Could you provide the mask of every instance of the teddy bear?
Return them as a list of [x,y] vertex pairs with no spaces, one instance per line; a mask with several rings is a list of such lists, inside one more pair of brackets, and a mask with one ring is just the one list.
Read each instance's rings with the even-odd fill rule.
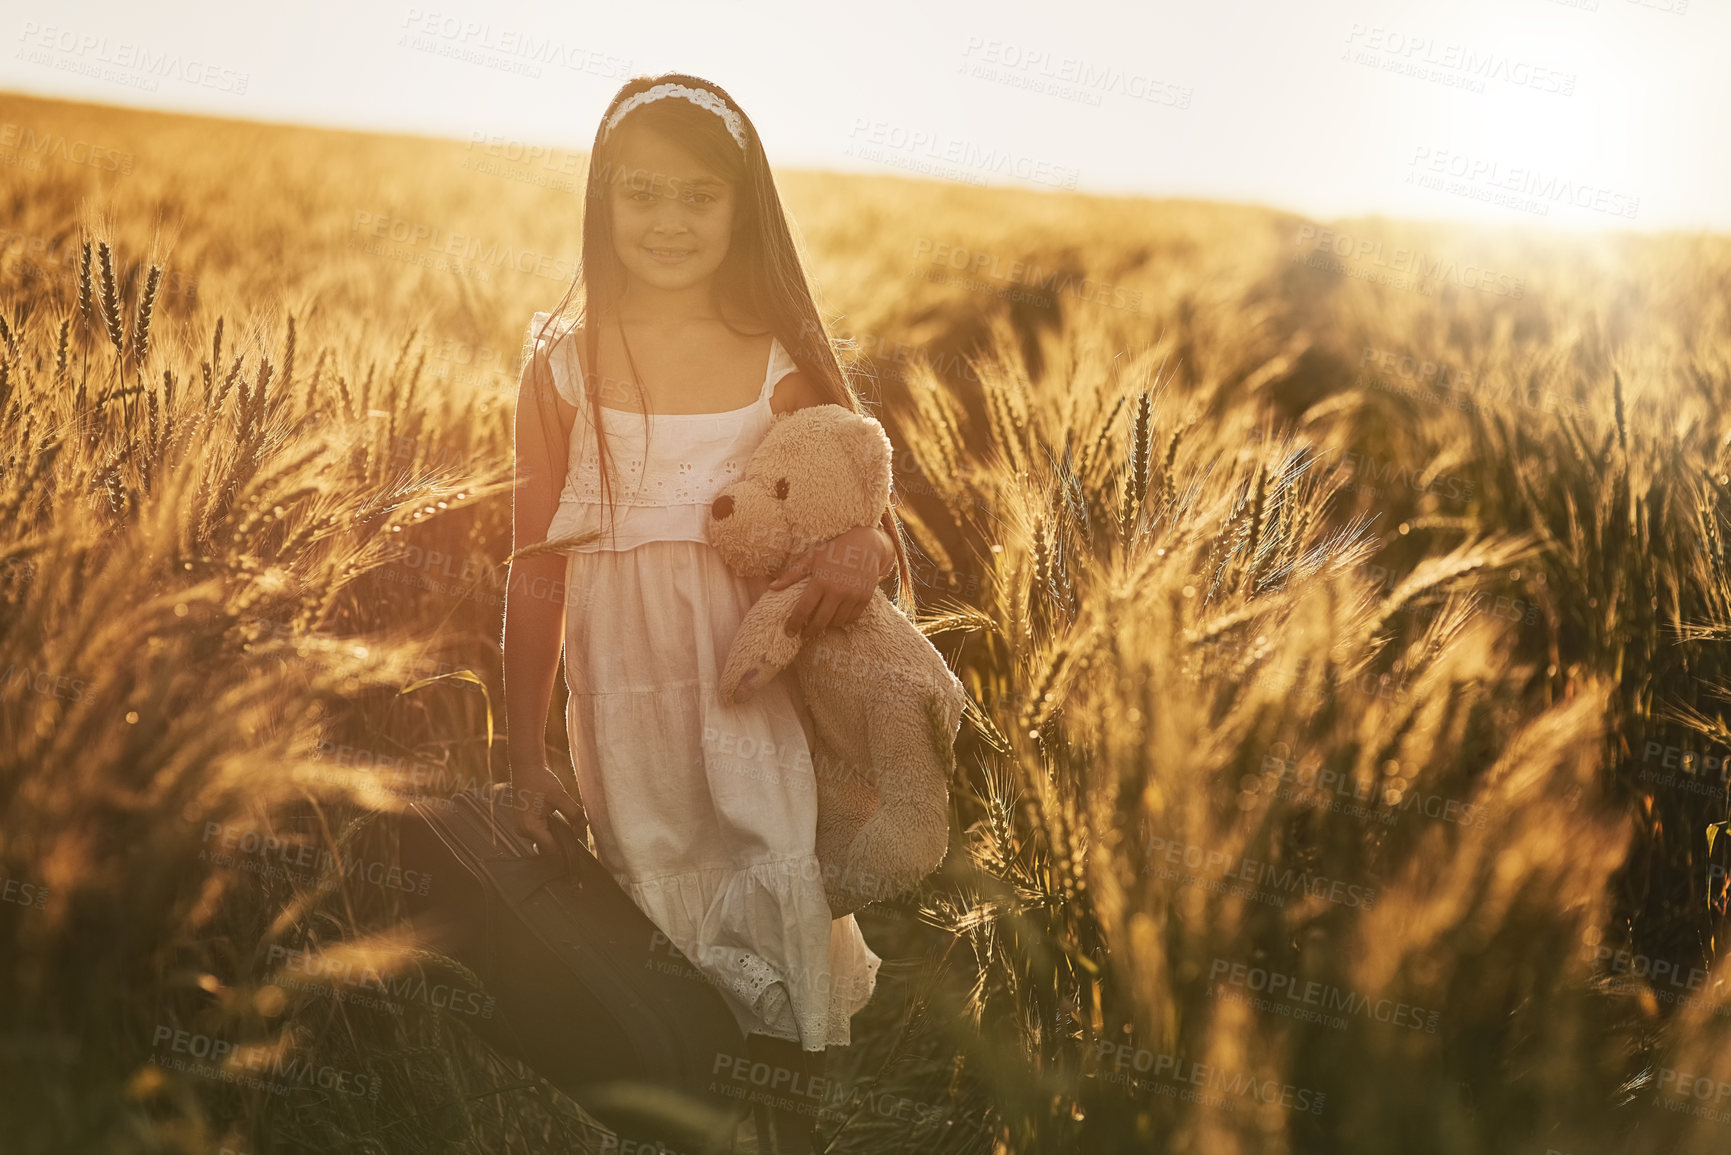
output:
[[[762,594],[740,622],[724,666],[719,694],[728,703],[744,701],[790,665],[795,673],[812,723],[811,751],[818,805],[816,852],[833,916],[839,918],[866,904],[904,892],[935,870],[946,856],[949,834],[948,784],[966,691],[925,635],[879,589],[854,623],[829,627],[810,639],[787,635],[783,626],[810,578]],[[819,404],[776,416],[740,476],[721,489],[706,515],[708,538],[730,570],[743,577],[775,576],[798,554],[852,528],[879,525],[890,501],[892,446],[880,423],[837,404]]]

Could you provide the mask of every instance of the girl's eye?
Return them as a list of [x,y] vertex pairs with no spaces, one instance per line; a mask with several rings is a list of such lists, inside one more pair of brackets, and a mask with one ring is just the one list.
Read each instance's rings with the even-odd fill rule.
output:
[[785,477],[780,479],[775,483],[774,490],[775,495],[778,500],[785,500],[788,495],[789,489],[789,485],[788,481]]

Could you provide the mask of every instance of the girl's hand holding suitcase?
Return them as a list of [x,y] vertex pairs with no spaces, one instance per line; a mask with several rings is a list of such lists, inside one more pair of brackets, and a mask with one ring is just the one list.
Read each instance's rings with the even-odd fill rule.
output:
[[520,827],[534,841],[539,852],[565,855],[565,851],[549,824],[552,814],[558,814],[563,818],[581,846],[588,843],[588,827],[586,815],[581,805],[544,761],[511,766],[511,783],[513,790],[528,804],[518,811]]

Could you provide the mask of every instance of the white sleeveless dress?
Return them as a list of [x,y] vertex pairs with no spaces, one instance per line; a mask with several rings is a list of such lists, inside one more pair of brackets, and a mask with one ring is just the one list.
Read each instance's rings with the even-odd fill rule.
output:
[[[797,1041],[806,1051],[850,1043],[850,1018],[872,995],[880,959],[867,945],[853,916],[831,919],[815,853],[816,797],[807,715],[789,671],[737,706],[722,705],[716,688],[735,630],[770,578],[740,578],[727,569],[705,535],[705,512],[719,490],[738,475],[770,425],[773,386],[797,366],[776,339],[758,398],[747,407],[718,413],[648,415],[634,412],[606,409],[614,533],[572,551],[566,567],[565,673],[570,692],[567,725],[579,792],[594,834],[596,855],[655,924],[722,992],[742,1030]],[[571,432],[568,471],[549,539],[604,528],[593,424],[584,391],[577,336],[556,320],[544,338],[557,392],[579,411]],[[528,335],[534,341],[549,314],[535,313]]]

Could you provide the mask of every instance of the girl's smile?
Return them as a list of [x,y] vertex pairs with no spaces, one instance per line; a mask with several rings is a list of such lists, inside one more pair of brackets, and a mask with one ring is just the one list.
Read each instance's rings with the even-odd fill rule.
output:
[[649,127],[624,127],[617,162],[618,179],[611,186],[614,248],[629,277],[656,290],[685,290],[701,284],[719,269],[727,255],[734,221],[735,193],[732,184],[707,168],[690,152]]

